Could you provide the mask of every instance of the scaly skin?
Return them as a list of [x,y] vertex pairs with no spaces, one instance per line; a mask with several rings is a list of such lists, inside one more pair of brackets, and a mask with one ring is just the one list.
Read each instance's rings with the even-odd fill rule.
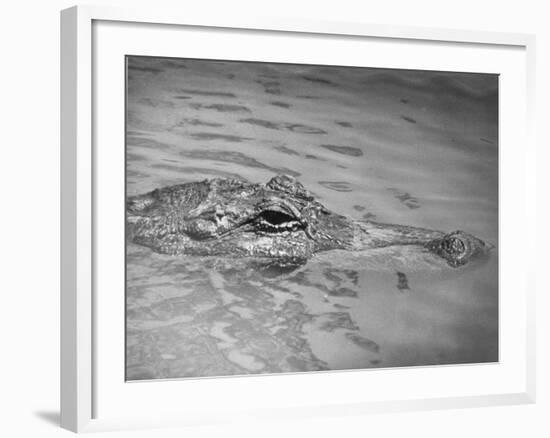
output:
[[449,233],[407,226],[386,224],[370,221],[356,221],[330,211],[321,204],[295,178],[285,175],[273,177],[267,184],[255,184],[229,179],[214,179],[172,186],[129,198],[127,202],[127,232],[130,239],[137,244],[147,246],[160,253],[182,255],[271,258],[290,263],[302,262],[312,257],[315,253],[336,249],[359,251],[396,245],[416,245],[445,259],[450,266],[458,267],[487,252],[489,248],[482,240],[461,231]]

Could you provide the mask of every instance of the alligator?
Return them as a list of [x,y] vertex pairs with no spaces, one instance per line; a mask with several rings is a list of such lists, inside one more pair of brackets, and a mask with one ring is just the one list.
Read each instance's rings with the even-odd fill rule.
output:
[[292,176],[278,175],[265,184],[251,183],[236,179],[217,178],[160,188],[144,194],[128,197],[126,205],[127,238],[136,244],[146,246],[159,253],[179,255],[267,258],[289,263],[304,263],[318,253],[333,250],[364,251],[398,245],[414,245],[443,259],[450,267],[457,268],[489,252],[491,245],[463,231],[444,232],[410,226],[390,224],[366,220],[360,221],[332,212],[315,199],[314,195]]

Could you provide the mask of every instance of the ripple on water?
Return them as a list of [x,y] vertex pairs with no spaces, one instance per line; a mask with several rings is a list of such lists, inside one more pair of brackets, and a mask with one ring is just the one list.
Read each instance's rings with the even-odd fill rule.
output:
[[315,155],[311,154],[306,154],[305,157],[307,159],[323,161],[327,161],[326,160]]
[[336,86],[337,85],[333,82],[327,79],[319,77],[313,76],[309,76],[305,75],[301,78],[307,81],[312,82],[318,84],[328,85],[332,86]]
[[284,128],[284,125],[282,124],[271,121],[261,119],[253,118],[248,118],[239,120],[242,123],[258,126],[269,129],[279,130]]
[[350,192],[353,190],[350,184],[344,181],[319,181],[318,183],[324,187],[339,192]]
[[397,288],[400,291],[409,290],[410,288],[409,289],[408,279],[405,273],[401,272],[397,272],[398,281]]
[[252,112],[249,108],[243,105],[229,104],[220,104],[222,103],[212,104],[192,103],[188,105],[193,109],[200,110],[212,110],[220,112],[236,112],[234,113],[243,112]]
[[361,348],[373,353],[379,353],[381,347],[375,342],[356,333],[346,333],[346,338],[353,342],[353,343]]
[[184,88],[180,88],[174,91],[178,93],[207,97],[235,98],[238,97],[234,93],[221,91],[204,90]]
[[363,155],[363,151],[361,149],[354,147],[347,146],[343,146],[328,144],[322,144],[321,147],[332,151],[337,153],[354,157],[359,157]]
[[362,218],[365,220],[371,220],[376,219],[376,215],[372,213],[368,212],[368,213],[363,214]]
[[217,127],[221,127],[225,126],[222,123],[209,121],[203,119],[193,118],[184,118],[178,123],[176,127],[184,127],[188,125],[191,126]]
[[329,295],[335,297],[340,297],[355,298],[359,295],[358,294],[357,290],[348,288],[346,287],[340,287],[342,288],[338,288],[330,290]]
[[279,146],[274,146],[273,148],[278,151],[288,155],[294,155],[299,156],[300,154],[294,150],[286,146],[282,145],[277,145]]
[[387,188],[394,196],[398,200],[409,209],[417,209],[421,207],[418,199],[409,193],[396,188]]
[[287,103],[279,101],[273,101],[269,103],[274,106],[283,108],[287,109],[291,107],[291,105]]
[[403,116],[402,114],[401,118],[406,121],[413,124],[416,124],[417,122],[416,120],[410,117],[406,116]]
[[338,311],[340,312],[328,312],[324,313],[319,317],[321,320],[320,329],[324,331],[331,332],[338,329],[355,330],[359,330],[358,326],[352,319],[348,312]]
[[286,124],[286,128],[291,131],[293,132],[307,134],[327,134],[327,131],[326,131],[322,129],[302,124]]
[[130,161],[147,161],[148,159],[149,158],[143,155],[132,153],[127,153],[126,155],[126,159]]
[[340,126],[342,127],[351,128],[353,127],[352,123],[345,121],[336,121],[335,123]]
[[260,80],[262,79],[255,81],[258,83],[262,85],[265,93],[267,94],[274,95],[281,95],[282,91],[280,87],[281,83],[277,81],[270,81]]
[[298,172],[284,167],[275,167],[269,166],[241,152],[228,150],[195,149],[189,150],[180,150],[179,155],[185,158],[205,160],[209,160],[215,162],[223,162],[237,164],[248,167],[268,170],[275,174],[287,174],[296,177],[302,175]]
[[199,132],[197,133],[193,133],[187,134],[191,137],[197,140],[202,140],[206,141],[215,140],[223,140],[229,142],[241,142],[253,139],[251,137],[247,137],[235,135],[225,134],[210,132]]
[[299,124],[283,122],[275,122],[273,121],[255,118],[247,118],[239,120],[242,123],[258,126],[268,129],[279,130],[288,130],[292,132],[298,133],[309,134],[327,134],[327,132],[322,129],[307,125],[303,124]]
[[138,103],[147,106],[154,108],[169,109],[175,108],[174,107],[174,103],[166,100],[156,98],[146,97],[138,100]]

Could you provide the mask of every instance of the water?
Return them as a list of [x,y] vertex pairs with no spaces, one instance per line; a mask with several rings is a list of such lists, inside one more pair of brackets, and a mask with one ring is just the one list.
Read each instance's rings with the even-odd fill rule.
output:
[[[368,219],[448,231],[462,229],[496,246],[498,239],[498,163],[497,76],[468,74],[205,61],[129,57],[127,119],[127,192],[130,197],[163,186],[215,177],[229,177],[264,183],[279,172],[294,175],[330,210],[357,219]],[[453,270],[440,260],[406,247],[351,254],[341,250],[316,256],[303,267],[285,272],[255,260],[165,256],[128,242],[127,253],[127,374],[128,380],[487,362],[498,361],[498,262],[496,249],[487,261]]]

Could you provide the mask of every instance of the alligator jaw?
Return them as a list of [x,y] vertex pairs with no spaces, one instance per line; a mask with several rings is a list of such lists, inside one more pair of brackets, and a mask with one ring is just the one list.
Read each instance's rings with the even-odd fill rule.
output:
[[417,245],[444,259],[451,267],[456,268],[466,264],[473,259],[487,254],[494,247],[471,235],[462,231],[456,231],[448,233],[407,226],[385,224],[374,222],[355,222],[355,228],[353,249],[358,250],[403,245]]

